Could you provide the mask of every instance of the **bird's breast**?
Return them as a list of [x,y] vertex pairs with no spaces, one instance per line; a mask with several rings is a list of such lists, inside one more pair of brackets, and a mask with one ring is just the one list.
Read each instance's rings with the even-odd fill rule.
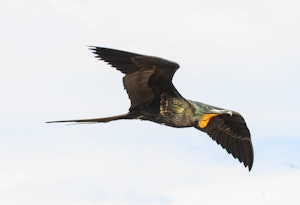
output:
[[169,96],[168,94],[162,93],[164,94],[161,94],[159,110],[159,119],[160,123],[170,126],[177,127],[189,127],[193,125],[193,116],[190,104],[183,98],[181,97],[173,96]]

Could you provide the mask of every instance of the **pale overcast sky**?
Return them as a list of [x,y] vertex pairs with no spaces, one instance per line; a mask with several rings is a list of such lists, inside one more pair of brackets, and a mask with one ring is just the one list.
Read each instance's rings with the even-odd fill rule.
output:
[[[83,205],[147,205],[252,204],[299,204],[300,160],[299,116],[300,64],[300,3],[296,0],[199,0],[195,1],[159,0],[144,1],[140,0],[50,0],[46,1],[34,0],[1,0],[0,5],[1,44],[0,79],[0,204],[7,205]],[[174,85],[186,98],[238,111],[244,116],[252,135],[255,156],[253,168],[250,173],[235,159],[213,141],[204,133],[192,128],[176,129],[148,122],[134,121],[118,121],[105,124],[79,125],[45,124],[45,121],[109,116],[127,112],[130,103],[122,84],[122,74],[104,63],[97,60],[88,49],[89,45],[107,47],[162,57],[179,63],[181,67],[174,76]]]

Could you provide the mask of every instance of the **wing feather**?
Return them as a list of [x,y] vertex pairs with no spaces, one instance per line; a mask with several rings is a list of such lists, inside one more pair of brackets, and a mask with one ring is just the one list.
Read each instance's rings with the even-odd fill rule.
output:
[[131,101],[131,109],[141,106],[147,103],[147,102],[151,102],[154,100],[155,96],[151,89],[148,85],[148,81],[151,75],[153,74],[154,70],[148,70],[146,71],[137,71],[133,73],[126,75],[123,79],[124,87],[125,87]]
[[167,60],[162,58],[151,56],[144,55],[135,53],[118,50],[100,47],[90,47],[90,51],[91,49],[95,55],[96,53],[96,57],[108,63],[115,68],[125,74],[128,74],[139,70],[156,69],[160,69],[173,70],[173,74],[179,67],[179,65],[175,62]]
[[251,140],[250,133],[242,116],[238,113],[234,112],[232,116],[227,114],[221,114],[210,119],[210,120],[206,127],[202,129],[205,132],[214,140],[219,144],[225,149],[226,149],[228,153],[232,154],[234,158],[238,158],[238,160],[251,170],[253,162],[254,155],[253,154],[253,149]]
[[100,47],[92,47],[90,48],[96,55],[96,57],[108,63],[113,67],[125,74],[125,76],[123,79],[123,83],[131,101],[131,105],[130,110],[134,109],[141,106],[144,106],[150,103],[154,100],[156,96],[160,96],[161,93],[165,91],[170,92],[176,92],[176,90],[172,83],[172,79],[174,74],[179,67],[177,63],[164,59],[156,57],[144,55],[128,52],[112,49]]

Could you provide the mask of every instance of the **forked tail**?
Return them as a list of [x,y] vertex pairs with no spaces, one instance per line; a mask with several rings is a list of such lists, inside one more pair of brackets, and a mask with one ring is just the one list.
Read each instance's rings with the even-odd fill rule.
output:
[[95,123],[108,122],[116,120],[127,119],[133,119],[135,118],[133,114],[132,113],[128,113],[126,114],[120,115],[108,117],[102,118],[83,119],[71,120],[67,120],[53,121],[49,121],[45,123],[63,123],[67,122],[82,123]]

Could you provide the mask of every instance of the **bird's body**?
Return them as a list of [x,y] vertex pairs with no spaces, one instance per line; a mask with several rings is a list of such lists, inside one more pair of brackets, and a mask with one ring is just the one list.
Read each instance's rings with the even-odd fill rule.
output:
[[172,83],[172,79],[175,72],[179,67],[177,63],[160,58],[111,49],[99,47],[92,47],[91,50],[93,50],[97,57],[107,62],[118,70],[125,74],[123,81],[124,86],[129,96],[131,103],[128,114],[119,115],[105,118],[101,118],[74,120],[54,121],[51,122],[76,122],[81,123],[86,122],[90,123],[105,122],[124,119],[135,119],[146,120],[169,126],[178,128],[187,127],[194,127],[207,133],[219,144],[231,154],[251,170],[253,162],[253,151],[250,133],[243,118],[239,113],[229,110],[216,107],[202,103],[185,99],[176,89]]

